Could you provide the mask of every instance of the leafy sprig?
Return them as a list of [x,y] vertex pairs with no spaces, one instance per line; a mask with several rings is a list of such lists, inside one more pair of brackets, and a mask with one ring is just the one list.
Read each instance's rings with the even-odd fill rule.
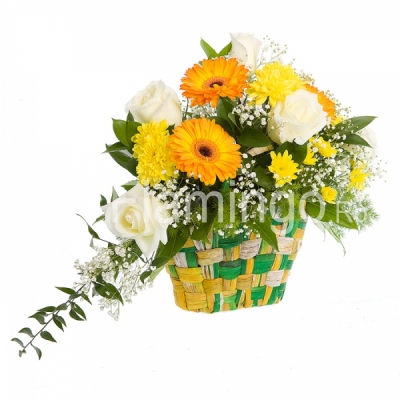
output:
[[65,287],[55,287],[59,290],[69,295],[69,299],[56,307],[54,306],[47,306],[37,310],[38,311],[29,317],[38,320],[36,321],[43,326],[34,334],[29,327],[22,328],[19,332],[28,335],[31,339],[28,343],[24,344],[21,339],[16,337],[11,340],[19,344],[23,349],[18,351],[21,358],[23,354],[26,354],[27,347],[31,346],[36,352],[40,360],[42,356],[42,350],[32,343],[39,337],[45,340],[56,343],[56,341],[49,331],[45,330],[52,321],[62,332],[67,326],[65,319],[59,314],[64,311],[69,311],[69,316],[76,321],[86,321],[86,315],[82,308],[76,303],[76,300],[82,298],[91,304],[91,301],[84,290],[87,285],[82,285],[76,290]]

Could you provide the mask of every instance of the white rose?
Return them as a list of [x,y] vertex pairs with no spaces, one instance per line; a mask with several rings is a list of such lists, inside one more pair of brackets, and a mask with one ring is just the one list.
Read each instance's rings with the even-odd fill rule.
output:
[[228,56],[238,59],[238,61],[245,65],[246,68],[250,70],[250,75],[253,74],[257,66],[258,56],[260,48],[261,41],[255,38],[254,39],[254,35],[246,33],[231,33],[232,48]]
[[271,139],[275,142],[279,144],[286,142],[294,142],[300,145],[304,144],[308,139],[321,130],[327,123],[327,114],[323,109],[322,105],[318,101],[318,95],[302,89],[300,89],[292,94],[287,96],[284,102],[278,101],[275,107],[272,108],[269,114],[268,132]]
[[171,220],[169,215],[162,203],[155,197],[149,194],[142,185],[137,184],[123,195],[112,202],[102,207],[105,214],[105,223],[112,233],[118,237],[130,239],[134,239],[145,257],[151,255],[158,247],[160,241],[165,245],[167,241],[167,229]]
[[152,81],[145,89],[140,91],[127,103],[125,108],[126,112],[130,111],[137,122],[146,123],[153,121],[157,122],[166,119],[169,125],[179,125],[182,121],[182,116],[181,109],[178,97],[174,90],[165,85],[165,83],[161,81]]

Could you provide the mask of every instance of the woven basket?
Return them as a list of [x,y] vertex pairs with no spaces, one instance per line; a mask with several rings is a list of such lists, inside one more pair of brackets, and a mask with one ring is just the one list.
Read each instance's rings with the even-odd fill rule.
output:
[[306,224],[304,220],[296,220],[289,223],[280,224],[273,221],[273,227],[277,235],[279,251],[275,252],[269,244],[252,234],[248,237],[240,235],[233,238],[225,239],[214,233],[210,236],[210,244],[190,239],[175,257],[168,264],[166,269],[171,278],[176,305],[185,310],[210,313],[274,304],[279,302],[284,294],[288,277],[294,260],[300,248]]

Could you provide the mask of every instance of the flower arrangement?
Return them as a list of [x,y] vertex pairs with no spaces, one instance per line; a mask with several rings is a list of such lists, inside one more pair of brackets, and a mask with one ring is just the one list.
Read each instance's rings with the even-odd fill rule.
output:
[[[19,338],[12,338],[21,346],[20,357],[30,345],[41,359],[42,351],[32,343],[38,337],[55,342],[47,327],[52,322],[62,331],[67,326],[61,312],[67,311],[72,319],[82,321],[87,318],[77,300],[91,302],[90,297],[98,296],[100,307],[118,321],[121,304],[128,303],[141,290],[152,285],[155,278],[170,261],[179,257],[179,252],[188,242],[196,244],[197,250],[214,249],[214,240],[247,240],[253,247],[268,246],[270,253],[284,254],[274,225],[296,221],[310,219],[340,242],[347,229],[362,230],[372,224],[378,217],[365,190],[376,177],[381,177],[383,171],[376,156],[376,138],[369,126],[375,117],[349,117],[349,109],[343,108],[330,92],[318,89],[311,75],[296,70],[292,63],[284,64],[281,57],[288,51],[266,37],[263,42],[249,34],[231,34],[231,40],[219,53],[202,39],[201,45],[207,57],[187,70],[181,81],[182,102],[175,91],[160,81],[153,81],[126,103],[126,120],[113,120],[113,128],[117,141],[104,150],[119,164],[133,175],[132,180],[122,185],[125,191],[120,197],[113,187],[110,202],[102,195],[100,205],[102,213],[94,223],[103,221],[116,238],[113,242],[102,240],[92,226],[87,224],[92,239],[91,244],[96,254],[89,263],[74,262],[81,280],[72,287],[56,287],[70,297],[59,306],[46,306],[30,316],[43,326],[35,335],[30,328],[20,329],[31,338],[25,345]],[[94,240],[104,242],[107,246],[95,246]],[[200,265],[214,264],[212,259]]]

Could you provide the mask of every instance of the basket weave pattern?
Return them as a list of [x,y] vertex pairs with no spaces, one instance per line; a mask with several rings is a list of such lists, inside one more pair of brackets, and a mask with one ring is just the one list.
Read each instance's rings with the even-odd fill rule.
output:
[[241,235],[227,239],[222,239],[217,233],[212,234],[208,244],[190,239],[175,257],[168,264],[166,269],[170,276],[173,286],[175,302],[179,307],[185,310],[210,313],[273,304],[277,303],[282,299],[292,264],[301,246],[306,222],[302,220],[297,220],[287,223],[272,225],[277,236],[279,251],[274,251],[270,245],[252,233],[247,239]]

